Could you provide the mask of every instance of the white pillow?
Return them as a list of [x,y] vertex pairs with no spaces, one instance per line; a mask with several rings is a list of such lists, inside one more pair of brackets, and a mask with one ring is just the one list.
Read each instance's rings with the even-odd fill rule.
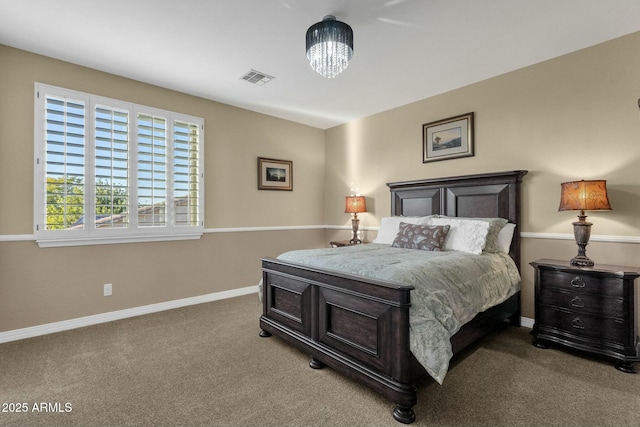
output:
[[383,217],[381,220],[381,224],[376,238],[371,242],[374,243],[387,244],[391,245],[395,239],[399,231],[399,224],[402,222],[410,224],[426,224],[430,217],[416,217],[394,216],[392,217]]
[[515,224],[511,223],[507,223],[500,231],[498,235],[498,244],[501,249],[507,254],[510,252],[510,248],[515,228]]
[[[503,250],[500,246],[498,241],[498,237],[499,233],[504,226],[508,223],[508,219],[498,218],[485,218],[479,217],[475,218],[471,217],[453,217],[460,220],[475,220],[484,221],[489,223],[489,231],[487,235],[485,245],[482,251],[491,252],[500,252]],[[446,216],[441,216],[441,218],[446,218]]]
[[450,227],[444,246],[445,250],[450,250],[461,251],[476,254],[481,254],[485,246],[490,226],[489,222],[480,220],[448,218],[430,218],[429,223],[433,225],[449,225]]

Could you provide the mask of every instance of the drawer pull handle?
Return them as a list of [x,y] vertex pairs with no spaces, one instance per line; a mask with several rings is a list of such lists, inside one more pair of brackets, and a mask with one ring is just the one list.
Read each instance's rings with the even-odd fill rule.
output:
[[583,322],[580,318],[576,317],[572,322],[572,327],[576,328],[577,329],[585,329],[585,326]]
[[585,307],[585,303],[584,302],[581,298],[576,296],[576,297],[573,298],[570,303],[572,307],[580,308],[584,308]]
[[571,281],[571,285],[574,287],[579,288],[584,288],[586,285],[584,281],[578,276]]

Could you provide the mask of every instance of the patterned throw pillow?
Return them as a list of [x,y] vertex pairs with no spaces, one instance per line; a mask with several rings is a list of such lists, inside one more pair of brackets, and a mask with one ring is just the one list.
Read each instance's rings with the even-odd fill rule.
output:
[[409,224],[401,222],[399,226],[399,231],[395,239],[392,244],[392,247],[433,251],[442,251],[444,247],[444,243],[450,227],[449,225],[429,225]]

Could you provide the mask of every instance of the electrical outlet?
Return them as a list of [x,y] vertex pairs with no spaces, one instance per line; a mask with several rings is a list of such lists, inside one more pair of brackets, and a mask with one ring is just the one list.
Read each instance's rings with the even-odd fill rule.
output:
[[108,284],[104,284],[103,291],[103,295],[106,296],[111,296],[112,294],[112,284],[110,283]]

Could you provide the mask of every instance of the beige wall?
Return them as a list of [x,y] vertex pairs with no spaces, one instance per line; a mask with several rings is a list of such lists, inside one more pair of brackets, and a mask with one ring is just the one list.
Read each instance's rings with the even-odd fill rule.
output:
[[[315,196],[323,193],[324,159],[324,132],[318,129],[164,89],[0,45],[0,180],[13,183],[10,187],[3,186],[0,200],[11,199],[13,203],[0,204],[0,234],[27,234],[33,231],[33,127],[34,81],[205,118],[205,228],[323,224],[323,200]],[[257,191],[257,160],[259,156],[294,161],[294,173],[294,192]],[[277,210],[260,209],[272,205],[285,207]]]
[[[0,332],[164,302],[256,285],[260,277],[260,257],[273,257],[287,250],[321,246],[324,242],[322,229],[304,230],[219,233],[207,233],[200,240],[153,243],[105,245],[39,249],[33,241],[0,242]],[[103,297],[104,283],[113,283],[113,296]]]
[[[575,212],[558,212],[560,181],[579,179],[607,179],[613,212],[591,213],[594,237],[586,252],[598,262],[640,266],[640,179],[637,172],[640,161],[640,114],[636,103],[640,95],[640,32],[613,41],[324,131],[193,97],[2,46],[0,50],[0,180],[0,258],[0,332],[89,315],[249,286],[259,279],[259,258],[298,248],[324,246],[331,239],[348,238],[349,216],[343,213],[344,198],[353,183],[366,196],[369,212],[361,215],[362,227],[376,227],[391,209],[386,182],[514,169],[529,169],[523,187],[523,316],[533,318],[532,273],[528,263],[541,257],[571,258],[578,251],[570,238]],[[205,138],[206,228],[330,225],[328,230],[314,228],[282,231],[207,233],[198,241],[39,249],[34,242],[19,237],[33,233],[33,82],[40,82],[204,117],[206,125]],[[475,157],[423,164],[421,143],[422,123],[473,111],[476,116]],[[260,156],[294,160],[294,192],[256,191],[256,159]],[[102,283],[113,283],[113,297],[102,297]],[[368,230],[364,238],[372,240],[376,232]]]
[[[637,105],[640,94],[640,32],[628,36],[389,111],[359,120],[328,130],[326,138],[325,219],[328,224],[348,224],[341,205],[352,181],[367,198],[368,213],[359,215],[363,227],[378,225],[380,218],[389,214],[390,200],[387,182],[495,171],[522,169],[530,171],[523,184],[523,231],[527,234],[544,233],[554,235],[570,234],[577,212],[558,212],[560,182],[580,179],[606,179],[613,211],[588,213],[594,237],[616,236],[607,240],[630,240],[636,244],[592,242],[586,251],[596,262],[640,266],[640,112]],[[422,124],[468,112],[475,112],[475,157],[422,164]],[[529,238],[523,239],[523,314],[533,319],[532,273],[528,263],[541,257],[572,258],[577,252],[577,246],[570,240]]]
[[[190,96],[0,45],[0,181],[4,183],[0,188],[0,332],[96,314],[256,285],[260,277],[259,261],[262,256],[274,256],[286,250],[325,245],[323,229],[223,233],[209,232],[197,241],[129,244],[40,249],[35,242],[24,238],[33,233],[34,81],[201,117],[205,118],[205,228],[209,230],[244,227],[315,226],[323,225],[324,157],[324,132],[318,129]],[[293,191],[257,191],[257,160],[259,156],[293,161]],[[102,297],[102,288],[105,283],[113,283],[113,297]]]

